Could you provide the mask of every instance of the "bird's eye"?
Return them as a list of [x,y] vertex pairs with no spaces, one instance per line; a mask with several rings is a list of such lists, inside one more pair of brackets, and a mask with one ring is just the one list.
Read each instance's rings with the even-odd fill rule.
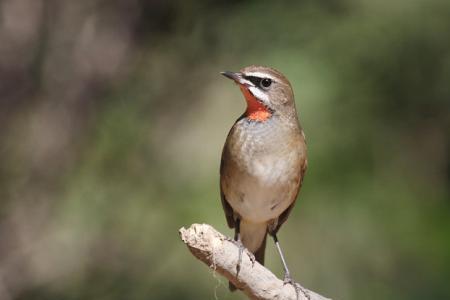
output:
[[268,78],[263,78],[260,83],[261,88],[266,89],[272,84],[272,80]]

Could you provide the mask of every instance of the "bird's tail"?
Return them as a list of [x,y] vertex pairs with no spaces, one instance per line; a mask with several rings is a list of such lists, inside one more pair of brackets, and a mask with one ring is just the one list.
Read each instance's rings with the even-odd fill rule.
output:
[[267,233],[264,237],[264,239],[259,249],[254,253],[255,255],[256,261],[257,261],[262,265],[264,265],[265,257],[265,253],[266,243]]
[[[265,254],[267,231],[267,223],[253,223],[242,221],[240,223],[240,234],[241,240],[244,246],[251,252],[255,255],[255,259],[261,264],[264,265]],[[237,289],[230,281],[229,284],[229,290],[234,291]]]

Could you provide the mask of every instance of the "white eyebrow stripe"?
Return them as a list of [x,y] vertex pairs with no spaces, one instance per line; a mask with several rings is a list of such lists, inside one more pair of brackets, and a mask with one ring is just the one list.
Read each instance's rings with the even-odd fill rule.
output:
[[274,77],[266,73],[258,72],[248,72],[243,74],[246,76],[251,76],[263,78],[269,78],[273,80],[275,79]]

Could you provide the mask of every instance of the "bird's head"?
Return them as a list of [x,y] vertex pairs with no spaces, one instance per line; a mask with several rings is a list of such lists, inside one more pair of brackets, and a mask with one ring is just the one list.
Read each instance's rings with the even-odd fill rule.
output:
[[276,115],[290,118],[296,116],[295,103],[292,88],[288,80],[283,74],[276,70],[268,67],[258,66],[249,66],[237,72],[226,71],[221,74],[235,81],[239,86],[247,102],[246,117],[251,120],[258,121],[265,121]]

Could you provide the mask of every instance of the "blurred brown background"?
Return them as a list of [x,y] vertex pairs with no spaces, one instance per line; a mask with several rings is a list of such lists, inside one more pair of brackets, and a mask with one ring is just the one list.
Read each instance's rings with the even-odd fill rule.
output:
[[[177,230],[196,221],[209,223],[230,236],[220,204],[218,174],[221,148],[229,128],[245,107],[239,89],[218,74],[224,70],[237,70],[249,64],[269,65],[282,71],[291,80],[309,148],[309,168],[298,203],[280,235],[294,278],[309,288],[336,299],[450,299],[450,2],[442,0],[358,1],[279,1],[45,0],[1,0],[0,11],[0,299],[216,299],[244,299],[239,293],[228,294],[227,283],[194,259],[179,240]],[[268,243],[267,266],[281,276],[281,264],[272,243]]]

